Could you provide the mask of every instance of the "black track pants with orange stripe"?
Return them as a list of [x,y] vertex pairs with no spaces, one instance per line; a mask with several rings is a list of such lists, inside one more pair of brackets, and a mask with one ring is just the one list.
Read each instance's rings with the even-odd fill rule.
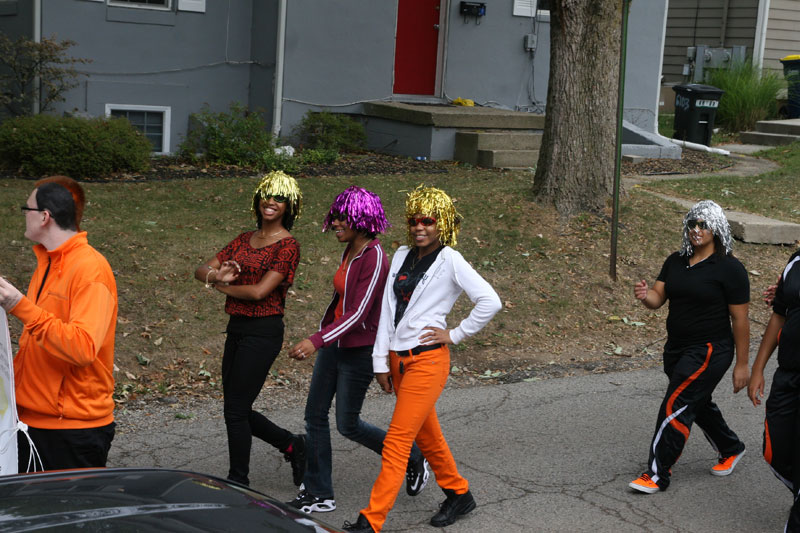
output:
[[766,415],[763,448],[764,457],[777,477],[791,490],[795,498],[785,530],[790,533],[800,533],[800,460],[800,371],[787,370],[779,367],[775,372],[766,405]]
[[745,447],[736,434],[729,428],[716,404],[712,400],[712,393],[733,361],[733,339],[718,342],[674,348],[668,342],[664,350],[664,371],[670,379],[667,392],[659,410],[655,431],[649,451],[648,474],[663,490],[670,484],[670,469],[679,457],[688,438],[692,424],[696,422],[720,456],[729,456],[742,452]]
[[800,489],[800,372],[778,368],[775,372],[766,405],[766,415],[763,448],[764,457],[777,477],[796,495]]

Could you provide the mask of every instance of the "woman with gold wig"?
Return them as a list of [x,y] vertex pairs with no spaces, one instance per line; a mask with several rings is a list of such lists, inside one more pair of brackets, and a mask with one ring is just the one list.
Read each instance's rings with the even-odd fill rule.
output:
[[[492,288],[453,247],[456,243],[461,220],[450,197],[440,189],[419,186],[407,198],[408,246],[400,247],[393,258],[386,284],[377,335],[373,350],[373,369],[383,390],[388,393],[395,391],[397,398],[391,422],[383,444],[381,471],[373,486],[368,507],[361,510],[356,523],[345,523],[344,530],[363,532],[380,531],[403,483],[410,450],[415,440],[433,470],[446,498],[429,523],[438,527],[450,525],[459,517],[473,510],[476,504],[470,492],[467,480],[460,475],[439,424],[435,404],[443,390],[450,370],[449,344],[456,344],[481,330],[501,308],[500,299]],[[475,305],[469,315],[455,328],[447,329],[446,317],[463,291]]]
[[207,287],[226,295],[225,310],[230,316],[222,364],[224,415],[227,431],[230,465],[228,479],[249,485],[249,465],[251,444],[253,435],[277,448],[291,464],[294,484],[299,485],[303,478],[305,467],[305,441],[303,435],[293,435],[251,408],[262,388],[271,367],[282,346],[284,331],[283,317],[287,292],[292,283],[299,260],[299,244],[289,232],[300,213],[302,196],[296,181],[282,172],[276,171],[263,176],[254,192],[251,207],[258,229],[242,233],[196,270],[195,277]]

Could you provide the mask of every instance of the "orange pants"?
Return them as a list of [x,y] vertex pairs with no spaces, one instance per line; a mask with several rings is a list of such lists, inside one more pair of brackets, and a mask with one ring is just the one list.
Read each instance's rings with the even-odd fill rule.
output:
[[[381,471],[373,486],[368,507],[361,511],[376,532],[380,531],[404,481],[410,450],[415,440],[431,467],[441,488],[454,490],[458,494],[466,493],[469,487],[467,480],[459,475],[455,462],[441,430],[435,408],[436,403],[446,383],[450,367],[450,355],[448,346],[419,354],[400,357],[394,352],[390,352],[391,375],[397,398],[391,422],[383,444]],[[405,370],[400,374],[400,362]]]

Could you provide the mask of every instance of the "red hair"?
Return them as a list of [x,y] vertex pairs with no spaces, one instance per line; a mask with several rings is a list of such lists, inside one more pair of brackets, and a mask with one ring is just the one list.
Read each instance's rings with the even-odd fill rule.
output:
[[43,178],[35,182],[35,189],[47,183],[54,183],[60,185],[69,191],[73,199],[75,206],[75,225],[77,230],[80,231],[80,223],[82,219],[85,203],[85,194],[83,189],[79,183],[73,179],[69,177],[61,175],[56,175]]

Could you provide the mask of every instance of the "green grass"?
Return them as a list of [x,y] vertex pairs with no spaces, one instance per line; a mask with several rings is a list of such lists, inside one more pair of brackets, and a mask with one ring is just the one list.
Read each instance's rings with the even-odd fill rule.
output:
[[[496,289],[505,307],[486,329],[453,350],[453,365],[481,376],[487,370],[526,367],[553,362],[580,367],[582,360],[603,360],[610,344],[624,347],[626,354],[641,354],[644,348],[664,337],[664,311],[648,312],[631,297],[632,283],[643,278],[654,280],[667,253],[678,248],[683,209],[635,189],[622,197],[616,281],[609,279],[609,218],[585,215],[564,221],[554,210],[531,201],[531,172],[502,172],[454,167],[447,174],[373,175],[369,176],[299,178],[306,204],[292,232],[301,244],[301,261],[286,305],[287,347],[314,332],[330,297],[332,277],[343,249],[332,235],[321,233],[321,223],[334,196],[353,183],[379,193],[393,226],[381,240],[389,253],[405,242],[404,205],[407,192],[422,182],[449,191],[465,219],[457,248]],[[207,290],[193,278],[194,269],[239,233],[255,227],[248,208],[256,177],[135,183],[85,183],[88,201],[83,225],[91,243],[106,255],[116,274],[120,305],[115,346],[119,395],[220,390],[219,366],[226,322],[222,294]],[[18,211],[33,186],[30,180],[1,179],[0,184],[0,273],[21,288],[26,287],[35,265],[30,242],[23,238],[24,219]],[[751,270],[777,273],[789,254],[779,247],[737,245],[737,253]],[[310,372],[310,364],[293,362],[281,353],[269,382],[276,387]],[[472,304],[462,296],[448,321],[452,328],[467,314]],[[699,200],[703,185],[713,180],[699,180],[685,185]],[[781,194],[792,195],[785,208],[800,205],[786,181]],[[786,172],[761,181],[789,180],[790,172]],[[779,201],[782,195],[771,189],[765,201]],[[19,322],[12,319],[12,339],[19,335]],[[753,281],[754,299],[763,287]],[[794,160],[794,156],[779,153],[776,157]]]
[[673,180],[649,183],[646,188],[695,199],[711,199],[727,208],[753,213],[789,222],[800,223],[800,185],[797,180],[800,175],[800,142],[788,146],[784,146],[759,152],[760,156],[777,162],[782,165],[781,169],[756,177],[724,176],[713,176],[697,179]]

